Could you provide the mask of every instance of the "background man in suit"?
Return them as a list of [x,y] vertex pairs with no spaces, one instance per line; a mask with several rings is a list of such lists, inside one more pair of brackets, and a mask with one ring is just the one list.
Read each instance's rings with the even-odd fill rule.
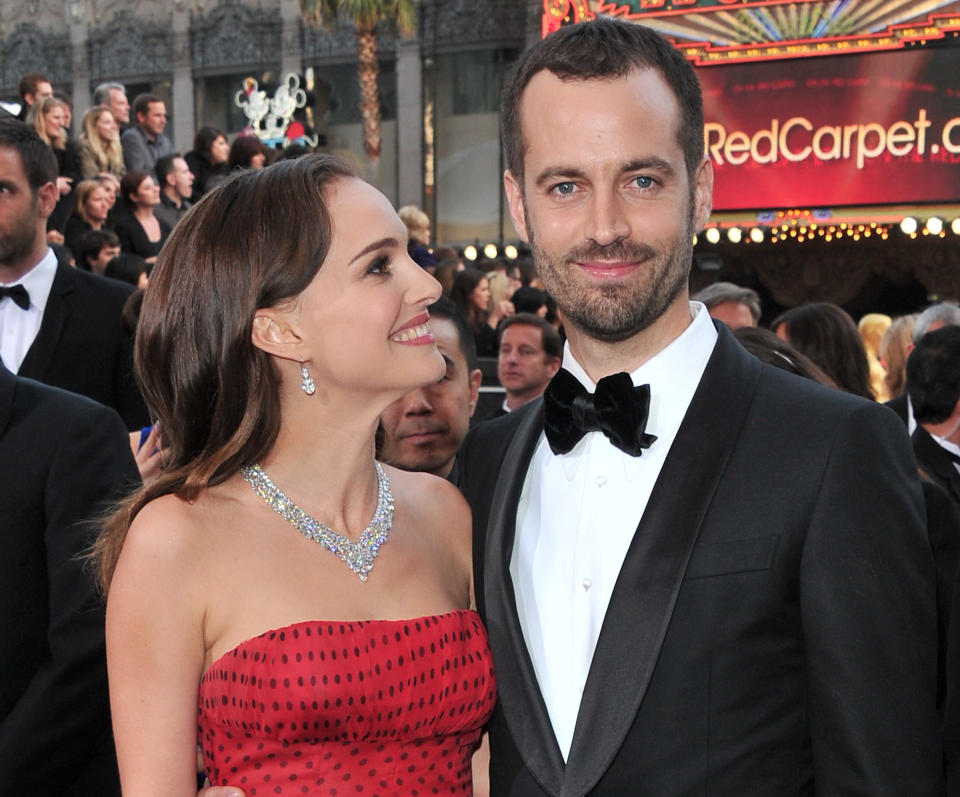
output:
[[501,414],[514,410],[542,395],[548,383],[559,369],[562,355],[562,343],[559,333],[549,322],[539,316],[529,313],[517,313],[504,319],[498,327],[499,348],[498,353],[498,379],[506,394]]
[[912,438],[918,465],[927,476],[946,490],[960,508],[960,410],[960,326],[948,326],[923,335],[916,344],[907,362],[907,388],[917,425]]
[[57,164],[52,152],[28,125],[12,119],[0,119],[0,360],[14,373],[84,395],[117,410],[130,430],[148,422],[148,416],[132,373],[132,340],[123,327],[120,314],[133,287],[58,263],[45,238],[46,221],[56,203]]
[[446,363],[446,372],[438,382],[409,392],[389,406],[381,417],[382,441],[379,455],[382,460],[405,470],[429,472],[457,483],[456,456],[469,428],[469,423],[477,404],[482,373],[478,367],[474,335],[451,299],[442,297],[429,308],[430,322],[439,349]]
[[493,795],[772,795],[791,794],[934,795],[941,790],[942,766],[935,703],[936,631],[933,565],[910,446],[894,416],[878,406],[762,365],[687,297],[692,239],[710,213],[713,175],[703,150],[703,106],[693,69],[667,42],[646,28],[601,17],[554,33],[522,55],[500,102],[508,199],[515,226],[532,248],[542,281],[563,312],[568,339],[562,368],[540,400],[473,430],[460,450],[461,485],[474,511],[476,592],[494,653],[500,699],[491,726],[491,788]]
[[110,727],[102,603],[81,557],[93,540],[93,529],[83,524],[123,487],[139,480],[127,435],[116,413],[88,399],[17,377],[0,365],[0,543],[0,649],[4,650],[0,697],[0,793],[7,795],[66,795],[84,797],[120,794]]

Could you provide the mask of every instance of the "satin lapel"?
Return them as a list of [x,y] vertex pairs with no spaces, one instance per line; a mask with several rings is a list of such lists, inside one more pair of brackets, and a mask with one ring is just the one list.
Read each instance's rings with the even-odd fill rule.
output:
[[0,363],[0,441],[4,432],[9,423],[13,413],[13,403],[16,386],[16,378]]
[[626,556],[604,620],[581,703],[561,795],[585,795],[596,785],[621,747],[639,709],[650,680],[703,519],[745,419],[761,368],[758,361],[746,354],[726,329],[720,326],[717,344],[658,478]]
[[36,337],[21,365],[17,375],[41,381],[45,380],[53,355],[61,338],[65,324],[70,314],[69,304],[65,297],[73,290],[72,267],[60,264],[58,267],[44,311],[40,328]]
[[523,635],[516,608],[515,595],[509,568],[515,534],[517,506],[529,463],[543,427],[542,405],[522,422],[506,452],[493,495],[486,534],[484,590],[488,631],[494,660],[500,703],[513,737],[524,762],[536,780],[553,795],[559,793],[564,766]]

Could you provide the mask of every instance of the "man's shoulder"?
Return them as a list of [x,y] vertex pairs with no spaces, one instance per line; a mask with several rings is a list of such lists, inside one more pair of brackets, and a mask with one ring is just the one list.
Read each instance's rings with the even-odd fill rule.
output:
[[[115,410],[85,396],[31,379],[4,372],[0,379],[12,381],[12,412],[8,429],[22,425],[33,434],[38,431],[54,428],[73,430],[82,433],[91,428],[103,427],[108,428],[113,427],[120,431],[124,431],[123,423]],[[30,437],[36,441],[40,438]]]

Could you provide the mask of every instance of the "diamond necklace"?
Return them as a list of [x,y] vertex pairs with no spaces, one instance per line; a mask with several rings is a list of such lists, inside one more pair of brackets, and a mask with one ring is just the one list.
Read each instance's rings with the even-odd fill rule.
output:
[[366,581],[380,547],[387,539],[392,526],[395,507],[388,477],[379,463],[375,462],[378,484],[377,507],[374,515],[355,543],[314,518],[293,502],[275,485],[257,463],[240,469],[243,477],[277,514],[284,518],[304,535],[338,556],[362,581]]

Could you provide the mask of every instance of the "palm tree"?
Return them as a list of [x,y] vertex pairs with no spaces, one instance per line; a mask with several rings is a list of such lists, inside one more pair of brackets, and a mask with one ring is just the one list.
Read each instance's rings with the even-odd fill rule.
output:
[[414,0],[300,0],[301,13],[305,21],[312,24],[332,25],[341,14],[355,24],[358,60],[358,77],[360,89],[360,109],[362,125],[364,150],[370,159],[378,160],[381,153],[381,137],[380,112],[377,83],[378,69],[376,25],[382,21],[393,20],[404,34],[412,30],[415,16]]

